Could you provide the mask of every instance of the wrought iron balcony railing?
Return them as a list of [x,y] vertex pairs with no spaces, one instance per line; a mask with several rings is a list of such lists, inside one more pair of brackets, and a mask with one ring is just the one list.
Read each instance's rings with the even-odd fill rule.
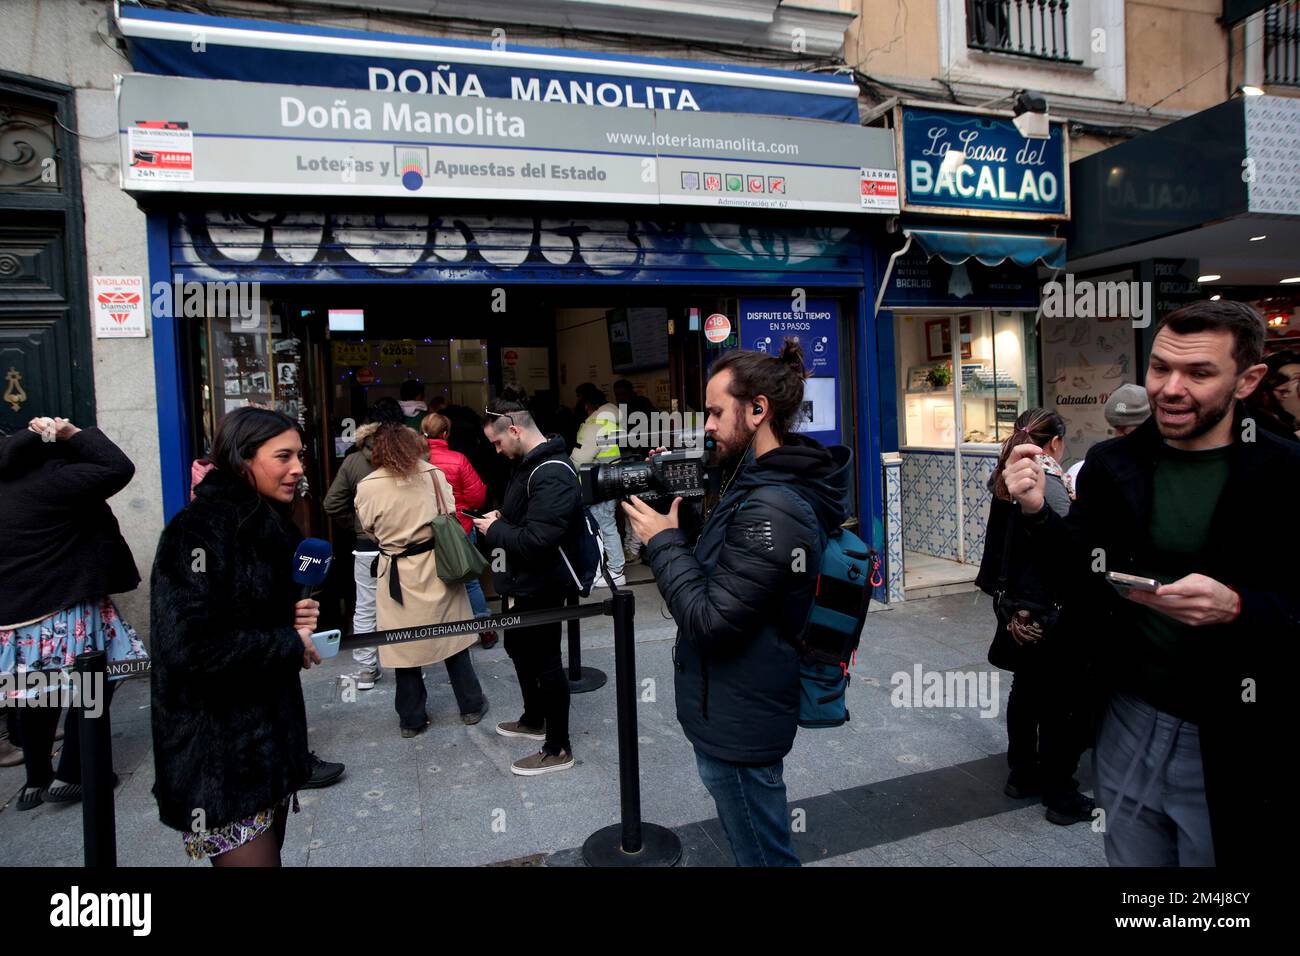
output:
[[1264,61],[1265,83],[1272,85],[1300,86],[1300,0],[1284,0],[1271,6],[1265,11],[1264,30]]
[[968,48],[1057,62],[1081,63],[1070,57],[1068,27],[1068,0],[966,0]]

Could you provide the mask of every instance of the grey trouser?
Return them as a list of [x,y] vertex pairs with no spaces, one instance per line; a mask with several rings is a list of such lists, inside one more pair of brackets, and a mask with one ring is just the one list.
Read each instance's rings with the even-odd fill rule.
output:
[[[354,551],[354,579],[356,586],[356,604],[353,621],[353,634],[373,632],[376,628],[376,580],[370,573],[371,564],[379,552]],[[377,647],[359,647],[353,649],[353,660],[365,669],[377,670],[379,666]]]
[[1097,804],[1105,811],[1105,853],[1110,866],[1213,866],[1215,861],[1205,787],[1198,726],[1157,710],[1137,697],[1117,692],[1109,701],[1094,750]]

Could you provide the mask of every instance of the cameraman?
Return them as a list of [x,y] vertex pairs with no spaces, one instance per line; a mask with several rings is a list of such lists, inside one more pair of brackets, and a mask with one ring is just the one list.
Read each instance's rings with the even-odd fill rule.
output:
[[816,442],[789,432],[802,403],[806,373],[799,344],[787,339],[779,357],[757,352],[733,350],[715,362],[707,385],[705,433],[713,439],[725,482],[719,502],[707,516],[694,549],[678,527],[678,498],[666,517],[634,496],[623,508],[646,550],[657,584],[679,627],[674,651],[677,716],[695,751],[701,778],[713,797],[738,866],[799,866],[790,835],[782,761],[796,734],[800,694],[799,664],[794,644],[801,636],[811,610],[822,549],[819,528],[828,533],[845,521],[849,473],[846,453],[836,456]]
[[[523,403],[499,397],[486,408],[483,430],[499,454],[516,462],[500,509],[473,521],[490,552],[505,551],[506,571],[493,573],[497,593],[513,597],[512,610],[522,612],[563,606],[576,591],[575,582],[559,552],[563,544],[571,554],[581,533],[582,505],[579,484],[561,436],[544,437]],[[568,733],[570,691],[561,656],[561,622],[507,630],[503,644],[516,669],[525,707],[520,719],[497,724],[498,735],[545,742],[539,752],[511,763],[512,773],[531,776],[569,769],[575,764]]]

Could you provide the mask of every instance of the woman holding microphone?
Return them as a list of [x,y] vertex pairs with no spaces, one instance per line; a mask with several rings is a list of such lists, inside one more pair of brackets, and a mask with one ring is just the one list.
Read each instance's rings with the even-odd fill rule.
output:
[[195,489],[195,498],[169,522],[161,537],[151,577],[152,673],[152,718],[157,797],[162,822],[182,832],[185,848],[193,859],[209,858],[215,866],[279,866],[289,805],[309,776],[306,717],[299,671],[321,661],[311,639],[318,615],[317,602],[303,599],[292,576],[294,552],[302,537],[288,516],[303,474],[301,437],[294,421],[273,410],[248,407],[229,412],[218,424],[210,458],[215,466]]

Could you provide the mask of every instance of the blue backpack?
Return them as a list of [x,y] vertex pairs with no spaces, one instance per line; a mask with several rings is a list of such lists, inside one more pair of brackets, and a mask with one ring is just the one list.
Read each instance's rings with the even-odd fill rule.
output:
[[[819,528],[822,549],[813,604],[802,634],[794,644],[799,653],[801,690],[798,723],[801,728],[839,727],[850,719],[845,696],[850,679],[849,670],[859,643],[874,588],[882,584],[880,555],[852,531],[841,527],[829,532]],[[804,500],[792,487],[783,486],[792,494]]]
[[804,632],[796,645],[799,651],[801,692],[798,724],[805,728],[836,727],[850,720],[845,697],[850,678],[849,671],[859,643],[874,587],[881,584],[879,554],[849,529],[838,528],[828,534],[823,532],[823,547],[814,600]]

